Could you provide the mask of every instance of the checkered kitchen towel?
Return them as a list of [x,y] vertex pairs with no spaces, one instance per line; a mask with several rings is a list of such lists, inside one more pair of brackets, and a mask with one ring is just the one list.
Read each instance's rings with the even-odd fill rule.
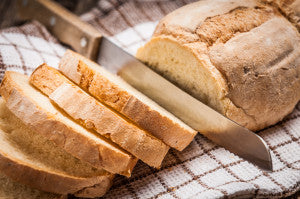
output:
[[[293,112],[281,122],[276,125],[264,130],[259,133],[270,147],[273,161],[274,172],[265,172],[254,165],[238,157],[221,147],[214,144],[200,134],[196,136],[193,142],[183,151],[170,150],[159,171],[139,162],[136,167],[131,178],[117,176],[114,185],[104,198],[238,198],[276,198],[288,196],[300,190],[300,102]],[[96,8],[81,17],[92,24],[118,44],[134,54],[137,48],[150,38],[158,19],[185,3],[183,0],[139,3],[135,1],[115,1],[101,0]],[[40,64],[45,62],[52,66],[57,67],[57,63],[65,50],[38,22],[31,22],[20,27],[7,29],[0,32],[0,78],[2,78],[5,70],[14,70],[30,74],[32,70]]]

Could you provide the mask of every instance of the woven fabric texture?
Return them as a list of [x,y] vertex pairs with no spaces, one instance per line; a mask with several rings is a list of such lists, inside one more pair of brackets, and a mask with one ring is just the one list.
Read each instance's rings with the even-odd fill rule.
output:
[[32,22],[19,27],[13,27],[0,31],[0,79],[2,80],[5,70],[12,70],[16,71],[21,72],[27,75],[31,73],[37,66],[43,63],[49,63],[49,65],[57,66],[59,59],[63,54],[65,52],[65,48],[59,44],[57,40],[52,36],[49,33],[42,25],[37,22]]
[[[139,161],[131,178],[117,176],[111,189],[103,198],[242,198],[278,198],[291,195],[300,190],[300,102],[293,112],[281,122],[257,133],[266,141],[270,148],[273,161],[274,172],[267,172],[233,154],[221,147],[217,146],[200,134],[196,136],[193,142],[182,152],[171,150],[166,157],[160,170],[154,169]],[[111,1],[100,0],[98,6],[81,18],[91,23],[103,33],[109,36],[111,40],[130,52],[134,54],[137,48],[145,43],[151,36],[158,18],[186,3],[179,1],[144,2],[140,3],[133,1],[117,1],[118,5],[111,6]],[[65,49],[54,37],[49,34],[43,26],[36,22],[32,22],[22,26],[5,29],[0,32],[0,78],[2,79],[5,70],[15,70],[29,75],[39,64],[45,62],[56,68],[57,64]],[[122,26],[116,23],[117,19],[122,22]],[[142,16],[137,20],[132,16]],[[162,5],[166,5],[163,12]],[[110,15],[115,19],[111,20]],[[155,11],[158,15],[154,16]]]

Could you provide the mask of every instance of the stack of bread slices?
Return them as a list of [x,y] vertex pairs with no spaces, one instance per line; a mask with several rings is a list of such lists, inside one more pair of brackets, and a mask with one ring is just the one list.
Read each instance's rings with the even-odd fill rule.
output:
[[[0,166],[1,174],[0,178],[7,186],[0,189],[0,194],[8,194],[9,189],[15,189],[11,195],[14,199],[13,193],[25,196],[43,198],[45,193],[36,191],[39,190],[62,195],[72,194],[79,197],[99,197],[105,194],[110,187],[115,173],[129,177],[138,159],[152,167],[159,168],[170,147],[181,151],[191,142],[196,134],[195,131],[151,100],[133,88],[117,76],[111,74],[102,67],[78,54],[69,50],[65,53],[59,65],[60,72],[44,63],[36,69],[30,77],[16,72],[7,71],[1,85],[0,90],[2,98],[0,102]],[[16,185],[14,181],[27,185],[38,190],[32,191],[22,185]],[[58,195],[51,195],[52,199]]]

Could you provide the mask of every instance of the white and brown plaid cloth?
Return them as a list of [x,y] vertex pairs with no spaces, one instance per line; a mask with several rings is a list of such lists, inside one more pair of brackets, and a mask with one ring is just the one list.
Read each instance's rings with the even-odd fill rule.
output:
[[[114,185],[104,198],[215,198],[279,198],[291,195],[300,190],[300,102],[293,112],[281,122],[258,133],[266,142],[270,148],[273,161],[274,172],[267,172],[242,159],[210,141],[200,134],[196,136],[193,142],[183,151],[170,150],[159,171],[139,162],[136,167],[131,178],[117,176]],[[117,1],[101,0],[96,8],[83,15],[82,19],[92,24],[109,37],[114,42],[134,54],[137,48],[150,38],[158,19],[167,13],[187,3],[183,0],[169,1],[146,1],[142,2],[132,1]],[[64,54],[65,48],[52,36],[47,31],[42,25],[36,22],[31,22],[22,26],[5,29],[0,32],[0,78],[2,79],[5,70],[13,70],[28,74],[41,63],[45,62],[56,68],[60,57]]]

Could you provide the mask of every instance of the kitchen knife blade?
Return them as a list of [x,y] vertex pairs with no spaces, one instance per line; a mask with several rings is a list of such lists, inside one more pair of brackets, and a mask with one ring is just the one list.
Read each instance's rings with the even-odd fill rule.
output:
[[262,138],[253,132],[243,127],[204,104],[179,88],[152,70],[140,61],[104,37],[103,38],[100,44],[97,62],[111,72],[119,75],[127,82],[135,88],[175,115],[191,127],[199,132],[217,144],[222,146],[232,152],[257,165],[266,170],[272,170],[272,161],[268,146]]
[[149,97],[190,126],[204,135],[214,142],[224,147],[230,151],[257,165],[266,170],[272,170],[272,161],[268,147],[262,138],[256,134],[232,121],[199,101],[180,89],[158,74],[153,71],[133,56],[129,54],[103,36],[91,26],[82,21],[76,16],[55,2],[48,0],[18,0],[19,13],[21,18],[26,20],[31,19],[36,19],[45,25],[51,33],[55,35],[60,41],[71,46],[78,52],[89,58],[93,59],[113,73],[119,75],[135,88]]

